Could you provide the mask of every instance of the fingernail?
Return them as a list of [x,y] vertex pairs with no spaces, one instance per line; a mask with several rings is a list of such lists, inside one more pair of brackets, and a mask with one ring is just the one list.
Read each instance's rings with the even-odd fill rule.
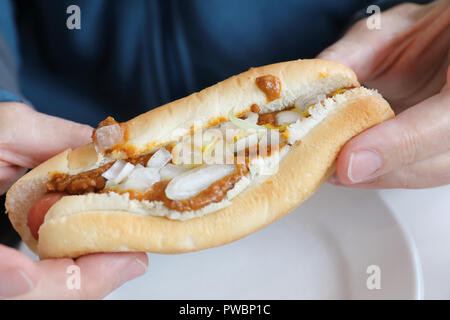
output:
[[22,270],[9,268],[11,269],[0,270],[0,297],[5,298],[9,298],[28,293],[34,288],[33,282],[31,280]]
[[127,282],[144,274],[147,272],[148,268],[147,264],[143,261],[137,258],[132,261],[132,262],[128,264],[126,268],[120,272],[118,279],[118,286],[120,286],[126,282]]
[[373,174],[380,168],[382,163],[381,159],[378,154],[372,151],[365,151],[359,151],[350,155],[349,165],[348,170],[348,178],[354,183],[359,183],[370,179],[372,174]]

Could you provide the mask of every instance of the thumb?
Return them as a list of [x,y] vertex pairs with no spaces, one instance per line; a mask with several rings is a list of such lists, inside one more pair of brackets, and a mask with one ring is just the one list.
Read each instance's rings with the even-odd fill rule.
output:
[[337,160],[337,177],[340,182],[347,184],[366,182],[391,171],[444,152],[450,150],[450,108],[450,90],[446,90],[432,97],[405,111],[395,118],[365,131],[348,142],[342,150]]
[[39,277],[36,267],[33,261],[18,251],[0,244],[0,299],[12,297],[25,294],[31,291],[36,285],[38,283]]
[[2,103],[0,106],[0,139],[2,143],[0,145],[0,160],[16,166],[27,168],[31,168],[46,160],[52,156],[68,148],[74,148],[91,142],[92,127],[80,124],[74,122],[44,114],[36,111],[23,104],[11,103]]

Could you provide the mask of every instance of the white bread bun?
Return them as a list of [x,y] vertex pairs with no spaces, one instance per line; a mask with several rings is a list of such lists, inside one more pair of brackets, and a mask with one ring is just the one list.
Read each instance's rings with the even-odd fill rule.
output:
[[[49,211],[39,231],[39,242],[32,236],[27,224],[27,214],[34,202],[47,192],[45,184],[53,172],[74,174],[96,168],[119,157],[135,156],[153,149],[157,146],[189,134],[193,125],[207,127],[219,119],[226,119],[230,110],[239,114],[249,110],[251,104],[258,104],[264,112],[280,110],[291,105],[298,99],[305,100],[343,88],[360,86],[355,75],[349,68],[338,63],[324,60],[298,60],[255,68],[196,93],[143,114],[126,123],[128,140],[119,147],[120,151],[107,156],[97,153],[92,144],[73,150],[66,150],[31,171],[14,184],[7,194],[6,205],[11,222],[28,246],[42,258],[65,257],[75,257],[92,252],[143,251],[163,253],[178,253],[199,250],[224,244],[241,238],[267,225],[287,213],[308,198],[333,172],[335,158],[345,142],[364,130],[394,116],[389,104],[376,92],[361,88],[351,90],[335,102],[330,112],[296,142],[280,162],[278,171],[266,181],[246,189],[234,198],[229,205],[202,216],[183,221],[149,215],[135,209],[130,200],[103,194],[72,196],[63,197]],[[282,84],[281,97],[268,103],[265,95],[255,84],[255,78],[266,75],[278,76]]]

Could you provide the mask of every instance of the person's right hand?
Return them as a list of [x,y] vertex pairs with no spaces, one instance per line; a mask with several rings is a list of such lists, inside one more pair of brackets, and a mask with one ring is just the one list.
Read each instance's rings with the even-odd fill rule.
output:
[[34,110],[24,104],[5,102],[0,104],[0,195],[6,192],[9,187],[21,176],[25,173],[26,169],[34,167],[56,154],[68,148],[74,148],[89,143],[91,139],[92,128],[91,127],[41,113]]
[[[105,296],[125,282],[143,274],[147,271],[148,260],[145,253],[104,253],[92,254],[75,259],[52,259],[35,262],[16,250],[0,245],[0,299],[97,299]],[[68,148],[75,148],[90,142],[92,131],[91,127],[40,113],[23,104],[17,103],[0,103],[0,194],[4,193],[28,168],[32,168],[58,153]],[[68,279],[71,275],[69,267],[78,268],[81,281],[78,289],[70,288],[67,284]]]
[[348,141],[339,153],[336,163],[336,174],[328,181],[336,185],[358,188],[426,188],[450,184],[450,4],[450,0],[440,0],[424,5],[405,3],[394,7],[384,12],[379,16],[381,23],[380,29],[369,29],[366,19],[360,20],[338,41],[320,54],[319,58],[341,62],[354,70],[362,84],[368,87],[377,89],[387,99],[397,115],[395,118],[370,128]]

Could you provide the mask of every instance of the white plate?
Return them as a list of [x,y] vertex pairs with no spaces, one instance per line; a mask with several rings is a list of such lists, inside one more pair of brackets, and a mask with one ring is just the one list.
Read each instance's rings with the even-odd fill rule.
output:
[[[148,274],[125,285],[106,298],[110,299],[382,299],[422,299],[422,277],[416,251],[413,243],[394,215],[384,204],[376,192],[365,190],[353,190],[325,185],[310,199],[290,214],[262,230],[232,244],[199,252],[180,255],[163,255],[149,254],[150,266]],[[367,268],[373,265],[380,268],[380,289],[367,289],[367,279],[374,274],[367,274]]]

